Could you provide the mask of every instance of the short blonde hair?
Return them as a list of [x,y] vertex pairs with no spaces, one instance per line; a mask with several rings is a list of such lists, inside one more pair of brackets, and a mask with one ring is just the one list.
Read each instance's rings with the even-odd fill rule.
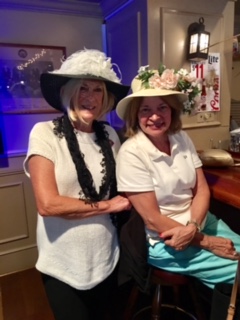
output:
[[[84,80],[85,79],[71,79],[63,86],[62,86],[60,94],[64,110],[66,111],[69,117],[72,121],[76,121],[78,118],[75,109],[78,105],[79,96],[79,92]],[[103,90],[103,95],[102,108],[98,116],[98,120],[99,119],[104,115],[112,110],[113,107],[115,102],[115,98],[113,94],[111,92],[107,91],[106,85],[105,85],[104,81],[99,81],[102,86]],[[86,122],[81,118],[80,120],[83,122]]]
[[[138,131],[139,127],[138,120],[138,114],[141,103],[144,97],[136,97],[131,100],[128,105],[124,116],[125,126],[125,137],[131,137],[135,135]],[[167,96],[161,96],[161,99],[167,103],[171,109],[171,123],[169,128],[168,131],[169,134],[173,134],[181,130],[182,126],[181,115],[183,107],[181,102],[179,100],[175,95],[169,95]]]

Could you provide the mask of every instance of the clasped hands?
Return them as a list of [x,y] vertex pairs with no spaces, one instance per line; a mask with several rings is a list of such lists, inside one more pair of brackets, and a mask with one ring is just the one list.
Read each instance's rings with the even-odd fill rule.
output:
[[186,249],[190,244],[194,237],[196,233],[197,228],[193,225],[190,225],[186,226],[178,226],[163,232],[159,235],[162,240],[164,240],[164,243],[178,251]]
[[210,251],[214,254],[223,258],[227,258],[233,260],[239,260],[240,258],[239,252],[237,253],[233,243],[230,239],[214,236],[210,236],[202,233],[198,233],[194,225],[190,225],[186,226],[178,226],[171,229],[163,232],[160,234],[160,238],[164,241],[165,244],[173,248],[178,251],[184,250],[190,245],[197,246],[203,249]]

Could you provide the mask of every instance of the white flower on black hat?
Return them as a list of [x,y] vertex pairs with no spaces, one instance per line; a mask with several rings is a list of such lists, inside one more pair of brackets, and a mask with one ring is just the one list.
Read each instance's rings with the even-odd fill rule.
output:
[[65,60],[63,62],[60,68],[49,73],[56,74],[66,75],[68,76],[90,75],[103,78],[117,83],[121,83],[121,79],[119,79],[117,75],[113,69],[113,64],[117,67],[120,74],[121,75],[120,71],[117,65],[111,63],[111,58],[107,57],[104,53],[97,50],[91,49],[86,49],[75,52],[71,55]]

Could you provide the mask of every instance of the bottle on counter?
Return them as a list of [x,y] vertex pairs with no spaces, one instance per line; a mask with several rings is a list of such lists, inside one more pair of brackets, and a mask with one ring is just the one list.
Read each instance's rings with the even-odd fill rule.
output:
[[206,105],[206,98],[207,94],[206,89],[206,83],[204,78],[202,82],[201,98],[201,110],[206,110],[207,106]]

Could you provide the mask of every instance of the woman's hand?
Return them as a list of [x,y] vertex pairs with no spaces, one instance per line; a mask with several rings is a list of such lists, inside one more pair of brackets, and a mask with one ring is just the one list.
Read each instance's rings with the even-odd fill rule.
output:
[[101,201],[94,203],[92,203],[92,210],[93,212],[95,207],[95,214],[91,213],[89,214],[85,213],[84,215],[82,214],[77,213],[69,214],[65,216],[63,216],[63,218],[68,219],[84,219],[82,218],[93,216],[111,213],[120,213],[125,210],[130,210],[132,206],[129,200],[124,196],[119,195],[111,199]]
[[239,257],[239,253],[237,253],[233,243],[231,240],[226,238],[213,236],[203,235],[203,241],[201,241],[201,246],[202,248],[210,251],[214,254],[223,258],[227,258],[233,260],[239,260],[240,256]]
[[176,250],[184,250],[191,242],[195,235],[197,231],[196,225],[190,224],[187,226],[181,226],[175,227],[160,234],[160,238],[163,239],[165,244],[175,249]]
[[130,202],[127,197],[120,195],[117,196],[111,199],[107,200],[109,207],[108,209],[109,213],[115,213],[120,212],[126,210],[130,210],[132,206]]
[[29,170],[36,200],[37,208],[40,215],[45,217],[49,216],[60,217],[67,219],[82,219],[103,214],[111,213],[115,213],[130,209],[131,205],[128,199],[124,196],[117,196],[109,200],[104,200],[93,203],[78,199],[60,195],[58,189],[55,177],[54,165],[53,162],[41,156],[31,156],[29,163]]

